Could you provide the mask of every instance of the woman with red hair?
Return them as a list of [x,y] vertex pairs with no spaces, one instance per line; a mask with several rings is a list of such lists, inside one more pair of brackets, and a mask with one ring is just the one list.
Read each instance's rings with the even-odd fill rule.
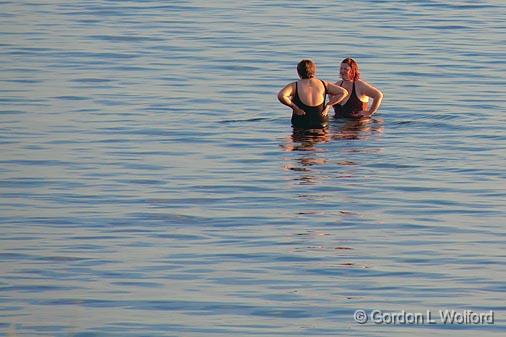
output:
[[[348,91],[348,95],[338,104],[334,105],[335,117],[343,117],[354,118],[369,117],[377,111],[383,99],[383,93],[379,90],[365,81],[360,79],[360,73],[356,61],[351,58],[345,58],[341,63],[339,72],[342,80],[335,83]],[[373,100],[369,108],[369,97]]]

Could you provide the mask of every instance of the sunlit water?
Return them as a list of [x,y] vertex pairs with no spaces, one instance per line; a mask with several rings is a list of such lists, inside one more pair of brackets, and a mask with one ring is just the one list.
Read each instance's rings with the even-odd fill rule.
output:
[[[0,22],[0,258],[0,334],[11,336],[505,336],[505,260],[506,70],[506,4],[501,1],[349,1],[255,1],[1,1]],[[364,79],[384,91],[385,99],[379,113],[367,122],[333,121],[326,133],[302,137],[292,134],[289,110],[277,102],[276,93],[283,85],[296,79],[295,63],[308,56],[316,61],[320,78],[335,82],[340,59],[349,56],[357,58]],[[495,324],[357,324],[352,317],[356,309],[421,312],[449,309],[495,313]]]

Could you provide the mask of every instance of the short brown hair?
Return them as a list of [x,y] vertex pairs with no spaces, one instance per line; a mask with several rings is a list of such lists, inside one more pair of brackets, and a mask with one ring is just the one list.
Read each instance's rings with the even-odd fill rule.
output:
[[306,79],[315,77],[316,71],[316,64],[312,61],[308,59],[303,59],[298,63],[297,67],[297,71],[301,79]]

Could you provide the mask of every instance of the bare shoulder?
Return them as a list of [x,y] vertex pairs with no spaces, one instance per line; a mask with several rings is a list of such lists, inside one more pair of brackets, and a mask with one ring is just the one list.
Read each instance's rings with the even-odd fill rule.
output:
[[360,79],[359,79],[355,81],[355,85],[357,85],[362,88],[368,87],[372,87],[373,86],[364,80]]
[[296,82],[292,82],[287,84],[278,92],[278,97],[285,96],[291,96],[295,91],[296,85],[295,87]]
[[323,81],[325,82],[327,86],[334,87],[340,87],[339,84],[341,82],[337,82],[333,83],[335,82]]
[[325,81],[329,93],[335,95],[341,94],[342,93],[347,91],[336,83],[329,82]]
[[286,90],[295,90],[297,82],[296,81],[294,82],[289,83],[283,88]]
[[330,87],[328,86],[333,86],[336,85],[332,82],[326,81],[327,80],[322,80],[322,82],[326,85],[324,86]]
[[370,96],[380,94],[381,92],[380,90],[375,87],[371,84],[363,80],[360,79],[355,82],[359,90],[363,93]]

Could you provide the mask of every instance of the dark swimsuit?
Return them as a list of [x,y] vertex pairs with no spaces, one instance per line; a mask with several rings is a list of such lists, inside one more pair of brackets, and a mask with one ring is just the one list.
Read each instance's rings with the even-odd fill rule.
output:
[[[352,113],[360,111],[367,111],[368,106],[368,102],[363,102],[357,97],[355,87],[355,80],[353,83],[352,91],[349,98],[345,104],[343,105],[338,104],[334,105],[335,117],[346,117],[357,118],[354,116],[352,116]],[[342,80],[339,86],[343,87],[342,86],[343,82]]]
[[295,94],[292,101],[296,105],[306,113],[305,115],[297,115],[293,112],[291,119],[292,126],[295,128],[306,129],[320,129],[326,127],[328,123],[328,116],[323,116],[321,114],[324,110],[326,105],[325,100],[327,92],[327,88],[325,82],[321,81],[325,89],[324,98],[323,102],[319,105],[315,106],[309,106],[303,103],[300,98],[298,94],[298,87],[296,82],[296,87]]

